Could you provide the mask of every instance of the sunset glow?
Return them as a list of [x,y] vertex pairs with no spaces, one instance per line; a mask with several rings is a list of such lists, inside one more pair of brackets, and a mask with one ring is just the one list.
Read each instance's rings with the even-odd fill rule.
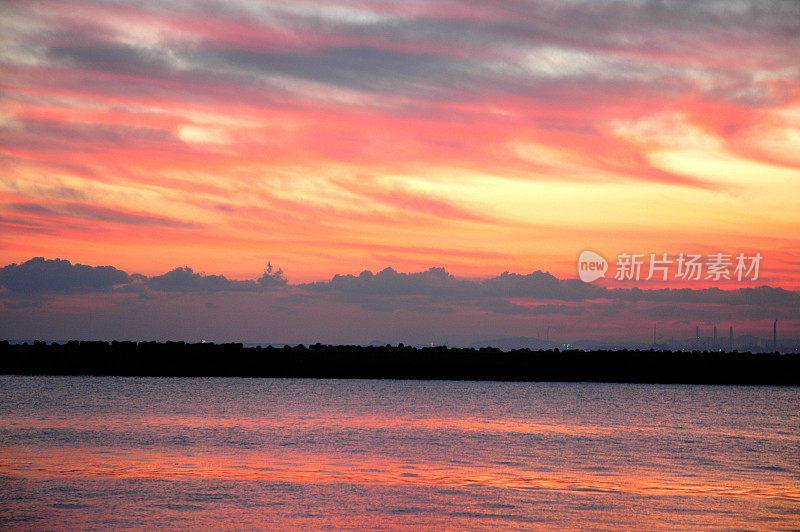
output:
[[[652,328],[681,349],[697,327],[748,336],[745,345],[774,346],[774,320],[789,351],[800,336],[800,114],[800,6],[795,2],[701,2],[697,3],[460,1],[224,1],[3,3],[0,52],[0,335],[13,339],[162,339],[261,342],[396,342],[465,344],[507,336],[567,340],[592,337],[653,344]],[[723,276],[682,277],[675,271],[680,254],[709,257],[722,252],[733,261]],[[588,250],[609,261],[604,277],[576,287],[579,254]],[[621,254],[639,254],[645,264],[641,277],[616,275]],[[667,279],[647,274],[649,254],[673,261]],[[749,276],[734,271],[739,254],[761,260]],[[276,276],[259,277],[270,266]]]
[[5,264],[41,255],[155,275],[184,264],[237,279],[253,278],[269,260],[281,265],[294,283],[389,266],[408,272],[441,265],[460,277],[542,270],[560,277],[573,277],[575,256],[588,246],[614,257],[618,252],[759,251],[766,256],[763,282],[786,287],[798,287],[800,128],[797,3],[705,3],[677,8],[622,4],[483,2],[275,2],[3,3],[0,116],[0,256]]

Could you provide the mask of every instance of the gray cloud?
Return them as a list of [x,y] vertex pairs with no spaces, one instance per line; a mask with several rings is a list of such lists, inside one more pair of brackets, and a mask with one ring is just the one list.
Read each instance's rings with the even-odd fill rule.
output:
[[734,290],[722,290],[718,288],[698,289],[666,289],[643,290],[638,288],[605,290],[608,298],[628,301],[644,301],[690,303],[709,303],[733,305],[778,306],[794,307],[800,310],[800,293],[783,289],[766,286],[752,288],[745,287]]
[[275,270],[270,262],[260,278],[258,278],[256,282],[263,288],[268,290],[271,289],[280,288],[286,286],[288,281],[285,277],[283,272],[281,269]]
[[66,206],[63,213],[87,219],[133,225],[148,226],[157,226],[189,229],[201,227],[199,224],[147,214],[125,212],[105,207],[81,204],[73,204]]
[[577,301],[609,300],[623,302],[657,302],[738,305],[756,307],[785,307],[800,310],[800,293],[767,286],[753,288],[747,287],[731,290],[722,290],[718,288],[696,289],[652,289],[628,288],[610,289],[596,285],[584,283],[576,279],[559,279],[549,273],[538,271],[523,275],[506,272],[493,278],[473,281],[459,280],[442,268],[432,268],[424,272],[412,273],[400,273],[391,268],[387,268],[376,274],[366,270],[358,275],[336,275],[329,281],[299,285],[307,290],[329,294],[339,301],[359,302],[377,309],[376,297],[391,299],[412,296],[421,296],[451,304],[468,304],[502,313],[527,314],[541,314],[567,309],[553,306],[527,307],[509,303],[505,298],[524,298],[566,301]]
[[[172,132],[156,128],[101,124],[95,124],[33,119],[16,119],[0,127],[0,132],[5,137],[4,144],[11,146],[23,146],[27,149],[35,148],[47,152],[71,151],[79,144],[84,151],[101,151],[111,146],[118,147],[122,146],[129,149],[163,149],[167,147],[172,151],[187,150]],[[74,165],[65,169],[85,173],[87,169]]]
[[255,292],[293,287],[310,295],[323,295],[340,302],[358,304],[368,309],[389,311],[404,308],[426,311],[446,312],[456,307],[471,307],[503,314],[531,315],[580,312],[577,306],[552,303],[533,306],[519,305],[508,300],[523,298],[551,301],[580,302],[610,301],[614,304],[644,302],[686,304],[707,304],[761,308],[785,308],[792,312],[800,311],[800,293],[780,288],[765,286],[723,290],[717,288],[695,289],[658,289],[622,288],[610,289],[572,279],[559,279],[549,273],[538,271],[523,275],[507,272],[485,280],[460,280],[439,266],[421,272],[403,273],[388,267],[376,274],[366,270],[357,275],[336,275],[328,281],[289,285],[283,271],[269,264],[261,276],[253,280],[231,280],[222,275],[198,273],[188,266],[177,268],[159,276],[149,277],[138,274],[130,275],[111,266],[94,267],[71,263],[62,259],[48,260],[38,257],[21,264],[12,264],[0,269],[0,286],[13,293],[104,291],[114,287],[118,291],[216,292],[229,291]]
[[72,217],[81,219],[92,220],[139,226],[153,226],[192,229],[202,227],[198,224],[144,213],[135,213],[122,211],[112,208],[73,202],[61,202],[47,206],[37,203],[21,203],[5,204],[4,206],[8,211],[35,215],[43,217]]
[[163,54],[155,50],[140,48],[107,42],[98,41],[94,43],[52,46],[48,51],[48,57],[57,62],[67,62],[82,68],[101,72],[146,75],[169,72],[172,68]]
[[422,89],[420,82],[432,85],[432,81],[456,83],[470,70],[467,60],[450,58],[432,54],[400,52],[375,47],[362,46],[342,48],[328,48],[311,52],[280,53],[247,50],[205,49],[201,61],[212,61],[215,66],[265,74],[283,74],[302,79],[364,90],[396,90],[401,86],[413,85],[417,90]]
[[[0,306],[7,331],[30,330],[30,316],[42,313],[36,329],[51,334],[55,322],[74,319],[79,328],[84,320],[73,317],[92,315],[107,323],[106,334],[131,334],[127,328],[119,329],[113,318],[121,308],[130,313],[126,319],[136,321],[140,316],[158,315],[140,335],[148,338],[158,326],[190,335],[198,334],[192,327],[181,329],[186,304],[205,325],[225,334],[278,335],[291,331],[293,341],[309,341],[310,336],[350,342],[400,335],[404,340],[409,334],[427,343],[429,337],[469,338],[472,342],[483,336],[545,335],[544,325],[563,336],[587,327],[586,335],[628,334],[630,325],[636,323],[646,338],[654,320],[679,335],[693,322],[733,323],[738,331],[762,327],[774,318],[795,325],[800,307],[800,294],[778,288],[675,290],[609,289],[558,279],[542,271],[523,275],[506,273],[486,280],[459,280],[441,267],[407,274],[388,268],[376,274],[338,275],[325,282],[289,285],[278,268],[268,269],[258,280],[236,281],[221,275],[205,275],[185,266],[154,277],[126,273],[110,266],[94,268],[65,261],[37,258],[0,269]],[[102,306],[86,305],[85,296],[53,305],[43,304],[56,295],[99,293],[103,295],[93,300]],[[243,319],[248,327],[236,329]]]
[[546,272],[538,271],[525,275],[505,272],[499,276],[485,280],[479,284],[479,292],[483,295],[497,297],[525,297],[543,299],[576,300],[597,299],[605,297],[605,290],[599,286],[587,284],[575,279],[561,280]]
[[189,267],[180,267],[158,276],[148,277],[137,275],[131,276],[133,280],[150,289],[158,291],[191,293],[196,292],[255,292],[276,290],[287,286],[287,281],[281,269],[275,270],[269,263],[263,274],[257,280],[231,280],[222,275],[198,273]]
[[[240,42],[232,34],[182,41],[176,35],[157,47],[131,46],[116,40],[113,31],[99,23],[89,24],[71,20],[62,22],[80,26],[81,41],[60,28],[34,36],[46,46],[48,60],[57,65],[96,72],[122,74],[144,79],[181,81],[180,93],[190,96],[213,96],[223,83],[237,86],[242,97],[264,92],[265,78],[275,74],[353,89],[449,100],[468,94],[499,95],[511,93],[563,102],[565,93],[595,100],[622,88],[666,97],[688,89],[754,106],[779,104],[797,92],[790,87],[778,95],[752,73],[748,62],[739,68],[724,60],[726,47],[752,54],[754,44],[770,48],[770,69],[797,69],[792,60],[799,8],[791,2],[751,2],[728,7],[720,3],[693,2],[599,3],[523,2],[508,0],[489,3],[465,1],[448,4],[447,8],[471,13],[471,16],[446,17],[424,1],[407,14],[380,2],[333,8],[268,4],[253,6],[227,2],[136,4],[136,9],[163,14],[164,10],[189,17],[207,17],[287,35],[285,42]],[[172,83],[148,88],[170,93]]]
[[458,293],[471,288],[470,283],[457,280],[443,268],[431,268],[425,272],[411,273],[399,273],[392,268],[387,267],[376,275],[366,269],[357,276],[351,275],[335,275],[330,281],[310,283],[302,286],[310,290],[346,294],[369,294],[387,296],[396,296],[419,295],[432,296],[445,295],[452,296]]
[[[99,266],[95,267],[79,264],[72,264],[69,260],[55,259],[51,260],[37,257],[20,264],[11,264],[0,269],[0,289],[5,289],[6,293],[13,296],[16,301],[29,296],[100,292],[137,293],[146,296],[148,292],[212,293],[217,292],[262,292],[285,288],[287,281],[281,269],[274,270],[271,263],[257,280],[231,280],[222,275],[197,273],[190,267],[180,267],[161,275],[150,277],[139,274],[130,274],[111,266]],[[37,298],[34,305],[44,300]]]
[[259,285],[253,281],[238,281],[230,280],[222,275],[206,275],[194,272],[192,268],[182,266],[162,275],[149,278],[146,283],[151,289],[169,292],[206,292],[229,291],[253,291],[258,289]]
[[91,292],[109,291],[116,285],[127,283],[129,279],[128,274],[111,266],[98,266],[94,267],[80,264],[72,264],[67,260],[47,260],[42,257],[37,257],[21,264],[11,264],[0,269],[0,285],[10,292],[17,294]]

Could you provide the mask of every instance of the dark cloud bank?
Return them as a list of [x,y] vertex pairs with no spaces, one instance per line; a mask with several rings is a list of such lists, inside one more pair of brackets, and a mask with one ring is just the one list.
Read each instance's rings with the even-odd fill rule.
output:
[[106,291],[112,289],[116,286],[130,281],[130,276],[125,272],[110,266],[99,266],[95,267],[79,264],[72,265],[69,260],[46,260],[40,256],[18,265],[12,264],[0,269],[0,285],[9,292],[17,294],[29,295],[43,293],[72,293]]
[[36,295],[125,291],[144,289],[167,292],[185,292],[259,291],[283,287],[288,283],[281,270],[275,271],[270,264],[261,277],[255,280],[240,281],[230,280],[222,275],[208,275],[194,272],[192,268],[180,267],[159,276],[149,277],[138,274],[129,274],[111,266],[90,266],[79,264],[72,265],[70,261],[60,259],[48,260],[41,256],[20,264],[11,264],[0,269],[0,288],[13,295]]
[[[458,304],[504,314],[536,314],[568,311],[570,302],[606,300],[621,302],[695,303],[770,307],[800,309],[800,293],[767,286],[722,290],[717,288],[697,289],[660,289],[644,290],[637,288],[610,289],[572,279],[563,280],[541,271],[523,275],[506,272],[486,280],[469,280],[457,279],[443,268],[431,268],[424,272],[404,273],[387,268],[375,274],[366,270],[357,275],[336,275],[328,281],[289,285],[283,271],[269,264],[261,276],[254,280],[231,280],[222,275],[199,274],[189,267],[180,267],[161,275],[150,277],[138,274],[129,274],[112,266],[87,266],[60,259],[50,260],[38,257],[20,264],[13,264],[0,268],[0,295],[8,298],[81,293],[147,291],[178,293],[253,292],[281,290],[291,287],[312,294],[326,296],[339,301],[357,303],[369,310],[392,310],[402,307],[446,310]],[[562,301],[567,305],[551,304],[529,307],[513,304],[507,298],[523,298]]]

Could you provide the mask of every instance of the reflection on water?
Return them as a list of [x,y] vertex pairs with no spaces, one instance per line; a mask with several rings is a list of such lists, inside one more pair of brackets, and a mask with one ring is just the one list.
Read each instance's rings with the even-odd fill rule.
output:
[[387,529],[407,526],[431,528],[685,528],[797,528],[800,524],[800,395],[798,388],[529,383],[233,379],[155,379],[55,377],[0,377],[0,527],[81,529],[195,527]]

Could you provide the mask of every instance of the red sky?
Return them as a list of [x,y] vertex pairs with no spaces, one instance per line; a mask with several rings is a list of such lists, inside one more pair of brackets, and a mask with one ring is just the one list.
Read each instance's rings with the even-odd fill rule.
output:
[[[83,2],[3,2],[0,37],[0,266],[40,256],[94,265],[109,264],[128,272],[156,276],[180,265],[238,280],[258,277],[268,261],[281,266],[292,284],[330,279],[333,275],[392,267],[404,273],[442,266],[459,278],[487,278],[505,271],[527,273],[540,269],[562,278],[575,277],[577,254],[589,248],[612,260],[620,253],[761,253],[764,257],[759,283],[795,290],[800,286],[800,29],[800,4],[793,2],[700,2],[696,3],[464,1]],[[687,287],[719,286],[703,280]]]

